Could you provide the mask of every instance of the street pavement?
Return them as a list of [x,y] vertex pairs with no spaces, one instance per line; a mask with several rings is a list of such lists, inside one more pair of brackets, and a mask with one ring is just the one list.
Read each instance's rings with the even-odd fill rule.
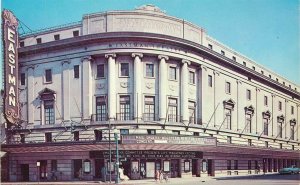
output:
[[[300,185],[300,174],[288,175],[271,174],[269,175],[261,175],[241,176],[237,176],[215,177],[207,177],[175,178],[171,178],[168,182],[162,181],[164,182],[157,182],[153,179],[137,180],[128,181],[119,183],[122,185],[181,185]],[[45,185],[55,185],[53,184],[62,185],[98,185],[96,184],[103,185],[113,185],[115,182],[110,183],[106,183],[97,181],[76,181],[72,182],[25,182],[3,183],[0,184],[7,185],[38,185],[36,184]]]

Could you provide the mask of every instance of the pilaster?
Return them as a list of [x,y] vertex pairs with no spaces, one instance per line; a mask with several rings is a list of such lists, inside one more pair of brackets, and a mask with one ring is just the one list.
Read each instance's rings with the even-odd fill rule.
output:
[[108,115],[110,120],[114,120],[116,117],[116,87],[115,80],[117,73],[116,75],[115,67],[116,63],[115,58],[116,58],[116,54],[112,53],[110,54],[106,54],[105,57],[106,58],[108,59],[107,64],[108,62]]

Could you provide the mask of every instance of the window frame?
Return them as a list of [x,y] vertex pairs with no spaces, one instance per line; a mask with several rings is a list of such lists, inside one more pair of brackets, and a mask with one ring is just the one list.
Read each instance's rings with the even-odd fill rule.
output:
[[[171,65],[169,67],[168,74],[169,72],[168,79],[172,81],[177,81],[177,75],[178,77],[177,72],[177,66]],[[175,73],[174,74],[174,79],[173,76],[171,76],[172,73],[171,72],[173,69]]]
[[213,86],[213,80],[212,75],[208,75],[208,86],[211,87]]
[[268,96],[264,96],[264,105],[267,106],[268,106]]
[[[148,78],[155,78],[155,67],[154,63],[152,63],[146,62],[145,65],[145,77]],[[152,66],[152,71],[150,76],[147,75],[151,73],[148,73],[148,67],[146,66]]]
[[196,82],[195,73],[194,71],[189,70],[189,84],[194,85],[195,85]]
[[73,68],[73,78],[75,79],[79,79],[80,77],[80,66],[78,65],[74,65]]
[[55,42],[56,41],[60,40],[60,34],[55,34],[54,37]]
[[[95,76],[96,74],[96,79],[99,79],[107,77],[106,76],[105,68],[105,64],[101,63],[102,64],[97,64],[96,67],[96,73]],[[100,68],[101,70],[100,66],[104,67],[103,68],[103,74],[101,77],[101,72]]]
[[[53,72],[52,68],[48,68],[44,70],[44,83],[52,83],[53,81],[53,79],[52,70]],[[49,76],[48,72],[49,73],[50,70],[50,77],[46,75],[48,74]],[[49,78],[51,79],[48,79]]]
[[[129,62],[120,62],[119,65],[119,76],[125,78],[131,77],[130,76],[130,66]],[[127,73],[129,74],[124,74],[123,76],[122,70],[122,66],[125,66],[123,65],[127,65],[128,69],[127,67]]]
[[231,83],[229,81],[225,81],[225,93],[227,94],[231,94]]
[[26,73],[21,73],[20,76],[20,84],[21,86],[25,86],[26,84]]
[[[53,99],[50,100],[48,99],[44,100],[43,99],[44,113],[43,111],[44,115],[44,121],[45,125],[54,125],[56,120],[55,115],[55,100]],[[50,105],[51,106],[53,107],[51,109]],[[50,103],[48,104],[46,103]],[[49,105],[49,109],[48,107]],[[51,105],[50,104],[51,103]]]
[[249,102],[251,99],[251,90],[250,89],[246,89],[246,98]]
[[[143,115],[144,121],[156,121],[156,117],[155,113],[156,115],[155,106],[156,106],[155,103],[155,96],[144,96],[144,117]],[[145,101],[148,99],[153,99],[150,101]]]
[[95,120],[98,121],[106,121],[108,116],[107,115],[108,111],[107,113],[107,96],[103,95],[95,97],[96,102],[95,107],[96,105],[95,112],[95,116],[96,116]]

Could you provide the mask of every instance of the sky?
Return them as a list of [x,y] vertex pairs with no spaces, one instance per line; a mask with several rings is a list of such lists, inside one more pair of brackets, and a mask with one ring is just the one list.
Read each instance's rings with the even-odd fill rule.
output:
[[[300,71],[299,22],[299,10],[300,12],[299,0],[1,0],[1,9],[5,8],[11,10],[23,24],[24,30],[26,31],[24,24],[32,30],[41,29],[79,21],[82,19],[82,15],[84,14],[114,10],[131,10],[145,4],[152,4],[157,6],[169,15],[177,17],[193,23],[205,29],[210,36],[267,68],[295,83],[300,85]],[[1,67],[0,71],[1,77],[2,74]],[[0,83],[2,85],[2,77]]]

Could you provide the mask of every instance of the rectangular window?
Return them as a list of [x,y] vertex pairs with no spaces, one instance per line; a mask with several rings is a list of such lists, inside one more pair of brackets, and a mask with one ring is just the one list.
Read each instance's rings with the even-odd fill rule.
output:
[[268,106],[268,97],[266,96],[264,96],[264,105],[267,106]]
[[106,108],[107,110],[106,103],[106,97],[104,96],[99,96],[101,97],[96,97],[96,121],[106,121],[107,119],[107,112]]
[[246,114],[246,119],[245,132],[247,133],[251,133],[252,121],[252,115],[250,114]]
[[251,100],[251,91],[248,89],[247,88],[246,95],[247,100]]
[[225,55],[225,51],[221,50],[221,54],[224,55]]
[[238,160],[234,160],[234,170],[238,170]]
[[283,110],[282,109],[282,102],[280,100],[278,104],[279,111]]
[[146,64],[146,77],[154,77],[154,64]]
[[156,135],[156,130],[154,129],[147,129],[148,136],[149,135]]
[[120,112],[118,116],[118,119],[121,120],[131,120],[131,116],[130,101],[130,96],[126,95],[122,96],[120,96]]
[[95,140],[96,141],[101,141],[102,139],[102,131],[100,130],[94,130]]
[[169,108],[168,115],[168,121],[171,122],[176,122],[178,121],[177,117],[178,113],[177,108],[177,99],[171,98],[169,98],[169,102],[168,107],[169,105],[168,110]]
[[230,144],[232,143],[232,137],[231,136],[227,136],[227,143]]
[[282,138],[282,129],[283,123],[282,122],[278,122],[278,126],[277,131],[278,129],[277,133],[278,131],[278,136],[276,137]]
[[195,84],[195,73],[191,71],[189,71],[189,83],[191,84]]
[[121,63],[121,76],[126,77],[130,76],[129,75],[129,63]]
[[294,106],[291,106],[291,113],[293,116],[294,112]]
[[211,87],[212,87],[212,76],[210,75],[208,75],[208,86]]
[[75,37],[79,36],[79,32],[80,31],[76,30],[74,31],[73,32],[73,37]]
[[210,44],[208,44],[209,49],[211,49],[212,51],[213,47],[211,44]]
[[292,145],[292,150],[295,150],[294,145]]
[[74,131],[73,135],[74,133],[73,137],[74,135],[74,141],[79,141],[79,131]]
[[176,71],[176,67],[169,67],[169,79],[172,80],[176,80],[177,78]]
[[129,129],[120,129],[120,135],[129,135]]
[[282,149],[282,143],[279,143],[279,148]]
[[264,130],[263,131],[264,135],[268,136],[268,120],[269,119],[265,118],[263,120],[263,128]]
[[270,76],[269,74],[269,78],[272,78],[271,74]]
[[196,112],[195,114],[196,109],[196,105],[195,102],[189,101],[188,109],[189,111],[189,123],[192,124],[196,124],[195,116]]
[[225,121],[223,125],[223,128],[227,129],[231,129],[231,122],[232,118],[231,111],[230,109],[225,109]]
[[291,125],[290,128],[290,139],[292,140],[296,139],[294,138],[295,132],[295,125]]
[[230,82],[226,82],[225,85],[225,92],[229,94],[231,93],[231,86]]
[[255,70],[255,66],[252,66],[252,69]]
[[45,82],[52,82],[52,70],[50,69],[46,69],[45,72]]
[[200,136],[200,133],[199,132],[195,132],[194,131],[193,136]]
[[74,65],[73,69],[74,73],[74,78],[79,78],[79,65]]
[[24,45],[24,41],[20,41],[19,45],[20,47],[24,47],[25,43]]
[[243,62],[243,65],[246,66],[246,62]]
[[172,134],[176,135],[180,135],[180,131],[174,130],[172,130]]
[[25,143],[25,135],[24,134],[20,134],[20,143]]
[[45,120],[45,124],[54,124],[55,122],[55,115],[54,104],[54,100],[44,100],[44,112]]
[[45,133],[45,142],[52,142],[52,133]]
[[42,39],[41,38],[37,38],[36,40],[37,44],[41,44],[42,43]]
[[231,58],[235,61],[236,61],[236,57],[234,56]]
[[268,148],[269,147],[268,142],[269,141],[265,141],[265,147]]
[[57,170],[57,160],[51,160],[51,171],[56,172]]
[[25,85],[25,81],[26,77],[25,79],[25,73],[21,73],[20,79],[21,77],[20,82],[21,80],[21,85]]
[[144,121],[155,121],[155,97],[151,96],[145,96],[144,103],[145,101],[144,117]]
[[54,34],[54,39],[55,41],[60,40],[60,36],[61,35],[57,34],[55,36]]
[[264,71],[261,71],[261,74],[264,74]]
[[248,139],[248,146],[252,146],[252,140],[250,139]]
[[231,170],[231,160],[227,160],[227,170]]
[[96,78],[104,78],[105,74],[104,73],[104,64],[101,64],[97,65],[97,71]]

